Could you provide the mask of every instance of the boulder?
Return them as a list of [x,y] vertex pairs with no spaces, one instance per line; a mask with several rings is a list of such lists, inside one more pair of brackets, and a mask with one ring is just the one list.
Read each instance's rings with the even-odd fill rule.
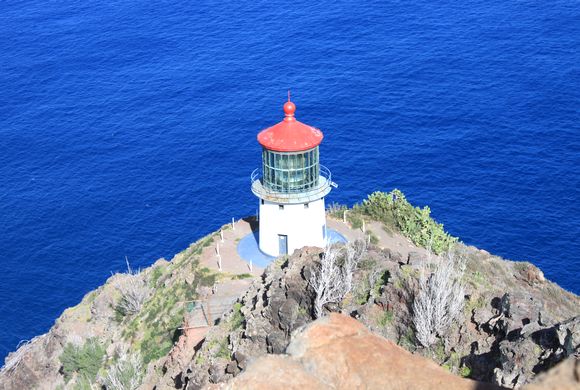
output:
[[499,389],[495,386],[461,378],[453,375],[430,360],[417,355],[413,355],[392,342],[372,333],[359,322],[349,317],[335,313],[331,314],[300,329],[295,333],[284,355],[262,357],[253,362],[248,369],[232,380],[213,388],[232,389],[413,389],[439,389],[456,390],[471,389],[476,390]]
[[424,255],[423,257],[419,252],[412,251],[408,253],[407,261],[407,265],[408,264],[415,267],[421,266],[426,260]]
[[568,358],[550,370],[539,375],[534,383],[527,385],[522,388],[524,390],[576,390],[580,389],[580,360],[573,358]]

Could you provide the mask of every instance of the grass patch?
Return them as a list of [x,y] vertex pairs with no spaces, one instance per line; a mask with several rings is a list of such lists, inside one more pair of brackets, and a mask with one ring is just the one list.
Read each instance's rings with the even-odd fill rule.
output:
[[150,280],[150,286],[153,288],[157,286],[159,280],[163,275],[163,271],[161,267],[157,266],[152,270]]
[[195,357],[194,362],[197,365],[203,365],[206,361],[206,357],[202,354],[203,353],[197,352]]
[[366,234],[371,244],[376,245],[379,243],[379,239],[378,238],[372,231],[367,229]]
[[229,320],[229,326],[231,331],[238,329],[242,326],[245,320],[243,313],[241,312],[242,304],[238,302],[236,302],[233,306],[233,313]]
[[237,274],[232,276],[232,279],[245,279],[252,278],[255,277],[251,274],[249,273],[243,273],[241,274]]
[[400,336],[398,342],[399,345],[404,348],[410,351],[416,350],[415,349],[415,333],[412,327],[408,327],[405,332],[405,333]]
[[377,263],[375,259],[368,257],[366,257],[357,264],[358,268],[364,270],[369,271],[373,269],[377,266]]
[[353,210],[352,210],[347,213],[347,220],[351,226],[352,229],[361,229],[363,224],[363,220],[361,215],[357,213]]
[[486,301],[484,297],[482,296],[478,296],[477,298],[471,297],[467,302],[464,309],[466,314],[470,317],[473,312],[473,310],[477,309],[482,308],[486,305]]
[[392,311],[386,310],[385,310],[380,316],[377,321],[377,324],[381,327],[385,327],[392,323],[392,322],[394,318],[394,314]]
[[208,344],[208,350],[211,354],[213,356],[217,358],[230,359],[230,352],[228,346],[228,338],[223,338],[221,339],[212,339]]
[[281,269],[288,260],[288,255],[284,255],[275,259],[273,263],[274,263],[275,267]]
[[327,209],[327,214],[337,219],[342,219],[344,215],[344,212],[348,210],[348,206],[333,202]]
[[206,267],[202,267],[197,273],[195,278],[199,278],[199,282],[201,286],[205,286],[210,287],[214,285],[218,278],[218,274],[215,272]]
[[[144,365],[167,355],[180,333],[178,329],[183,323],[185,306],[183,302],[197,299],[196,289],[200,283],[208,283],[212,285],[215,277],[210,269],[196,269],[193,283],[189,284],[185,281],[186,273],[174,272],[169,269],[163,274],[173,273],[171,286],[165,286],[162,282],[153,291],[151,296],[144,304],[140,312],[133,317],[125,319],[126,325],[123,331],[123,338],[131,345],[133,350],[140,352]],[[170,267],[182,267],[191,262],[193,268],[198,268],[198,260],[180,257],[180,264],[170,264]]]
[[169,334],[165,332],[163,332],[156,334],[150,333],[146,334],[140,345],[140,351],[143,357],[144,364],[147,364],[152,361],[159,359],[167,355],[171,349],[173,345],[173,343]]
[[445,348],[442,340],[438,340],[438,341],[432,350],[434,354],[435,359],[440,363],[444,362],[446,359]]

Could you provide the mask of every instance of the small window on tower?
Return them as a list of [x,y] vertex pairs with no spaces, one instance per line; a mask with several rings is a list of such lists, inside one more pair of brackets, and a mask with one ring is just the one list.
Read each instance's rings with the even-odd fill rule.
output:
[[264,205],[264,201],[265,200],[261,199],[261,204]]
[[284,210],[284,205],[279,205],[279,210]]
[[305,209],[308,209],[309,207],[309,203],[305,203],[304,206]]

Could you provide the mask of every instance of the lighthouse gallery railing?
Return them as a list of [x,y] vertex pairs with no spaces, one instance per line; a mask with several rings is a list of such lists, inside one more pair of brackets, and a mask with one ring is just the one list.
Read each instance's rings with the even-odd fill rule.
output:
[[312,201],[325,196],[329,193],[332,187],[337,187],[337,184],[333,182],[331,172],[327,167],[320,165],[320,174],[318,186],[306,191],[302,190],[283,192],[271,190],[263,185],[262,168],[257,168],[252,172],[250,177],[252,185],[252,190],[255,195],[261,198],[275,202],[299,203]]

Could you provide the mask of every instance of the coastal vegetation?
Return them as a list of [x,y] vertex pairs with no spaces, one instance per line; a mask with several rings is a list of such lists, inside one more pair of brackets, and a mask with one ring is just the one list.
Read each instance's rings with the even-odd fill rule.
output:
[[101,342],[94,338],[89,338],[84,344],[80,346],[69,343],[65,346],[60,358],[62,365],[62,370],[64,377],[67,382],[74,376],[79,376],[79,381],[93,383],[94,382],[101,367],[105,356],[105,349]]
[[[362,229],[366,220],[373,220],[381,222],[385,231],[390,232],[396,231],[408,238],[416,245],[424,248],[428,248],[436,254],[440,254],[450,250],[458,240],[445,231],[444,225],[432,218],[429,206],[421,208],[412,205],[400,190],[395,189],[387,193],[378,191],[371,194],[361,203],[354,205],[350,210],[347,206],[335,203],[331,204],[328,209],[328,214],[337,219],[345,218],[353,229]],[[368,235],[371,243],[376,244],[379,240],[373,232],[369,230]]]
[[424,248],[429,247],[435,254],[439,254],[449,250],[458,239],[453,237],[444,230],[444,226],[434,220],[431,216],[431,209],[427,206],[422,208],[413,206],[406,198],[404,194],[399,190],[395,189],[388,193],[382,192],[375,192],[368,196],[361,204],[354,207],[354,210],[359,211],[363,214],[383,223],[388,227],[397,229],[415,244]]

